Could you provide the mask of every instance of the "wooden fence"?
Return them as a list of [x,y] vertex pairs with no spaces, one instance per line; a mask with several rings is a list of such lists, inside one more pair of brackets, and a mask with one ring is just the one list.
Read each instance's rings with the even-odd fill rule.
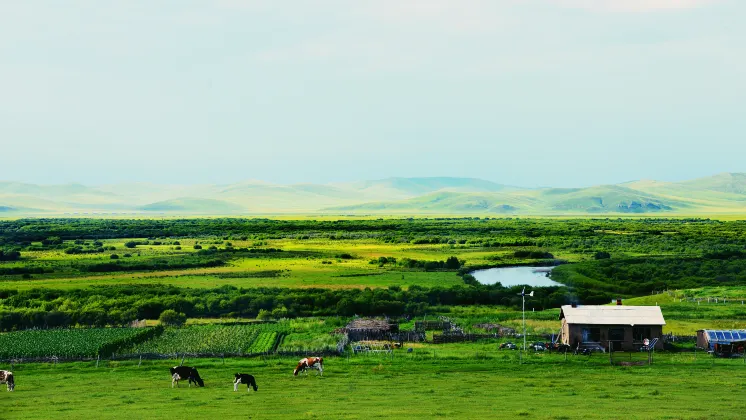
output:
[[499,338],[501,335],[494,333],[496,334],[433,334],[433,343],[436,344],[451,343],[466,342],[475,341],[483,339],[490,339]]

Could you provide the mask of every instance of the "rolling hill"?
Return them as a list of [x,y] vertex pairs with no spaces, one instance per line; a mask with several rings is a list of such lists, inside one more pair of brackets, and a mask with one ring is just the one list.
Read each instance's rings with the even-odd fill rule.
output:
[[504,185],[480,179],[439,177],[427,178],[390,178],[368,181],[328,184],[299,184],[283,185],[251,180],[232,184],[168,185],[145,183],[134,183],[87,186],[79,184],[39,185],[16,182],[0,182],[0,214],[15,216],[89,212],[100,213],[134,212],[146,214],[193,215],[231,215],[280,213],[419,214],[489,214],[512,215],[613,214],[677,214],[746,213],[746,173],[725,173],[709,177],[679,182],[665,182],[650,180],[639,180],[616,185],[602,185],[583,188],[549,188],[529,189]]

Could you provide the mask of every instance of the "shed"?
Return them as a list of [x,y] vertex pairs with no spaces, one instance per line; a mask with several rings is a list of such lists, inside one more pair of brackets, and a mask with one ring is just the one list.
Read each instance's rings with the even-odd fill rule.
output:
[[720,354],[743,354],[746,347],[746,330],[697,330],[697,347],[706,349],[708,351]]
[[606,350],[610,344],[615,351],[623,350],[629,351],[638,349],[643,346],[646,339],[660,338],[655,345],[655,349],[662,349],[662,326],[666,324],[659,306],[621,306],[621,301],[617,301],[617,306],[577,305],[565,305],[561,307],[560,320],[562,321],[559,340],[572,348],[596,348],[600,347]]
[[395,323],[391,323],[387,320],[358,318],[351,321],[346,327],[349,339],[352,341],[373,340],[387,340],[391,338],[391,333],[399,333],[399,326]]

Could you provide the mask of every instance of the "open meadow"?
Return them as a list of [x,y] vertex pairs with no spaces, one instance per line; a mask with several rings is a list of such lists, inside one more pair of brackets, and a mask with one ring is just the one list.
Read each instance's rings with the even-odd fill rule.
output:
[[[668,418],[672,419],[741,418],[746,407],[743,397],[746,368],[741,361],[717,361],[713,366],[712,359],[671,360],[674,356],[660,355],[651,367],[610,367],[603,356],[562,361],[561,356],[549,356],[520,365],[514,352],[505,359],[494,359],[487,353],[475,356],[467,347],[460,350],[444,350],[437,355],[396,353],[393,357],[327,358],[323,378],[313,372],[306,376],[293,377],[292,370],[297,358],[210,359],[188,360],[187,364],[197,367],[205,382],[205,388],[172,388],[168,368],[179,363],[175,360],[144,361],[138,368],[136,361],[102,363],[97,369],[94,362],[16,365],[17,387],[13,393],[0,392],[4,419],[54,418],[59,419],[102,418],[173,419],[193,412],[204,418],[430,418],[434,417],[453,418],[626,419]],[[233,393],[232,376],[237,372],[254,374],[259,392],[248,392],[245,384]]]

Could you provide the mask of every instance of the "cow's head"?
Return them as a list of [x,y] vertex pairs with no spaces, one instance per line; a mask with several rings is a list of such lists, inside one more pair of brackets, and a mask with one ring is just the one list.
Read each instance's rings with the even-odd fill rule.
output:
[[241,375],[242,374],[236,373],[235,372],[234,377],[236,380],[240,379]]

